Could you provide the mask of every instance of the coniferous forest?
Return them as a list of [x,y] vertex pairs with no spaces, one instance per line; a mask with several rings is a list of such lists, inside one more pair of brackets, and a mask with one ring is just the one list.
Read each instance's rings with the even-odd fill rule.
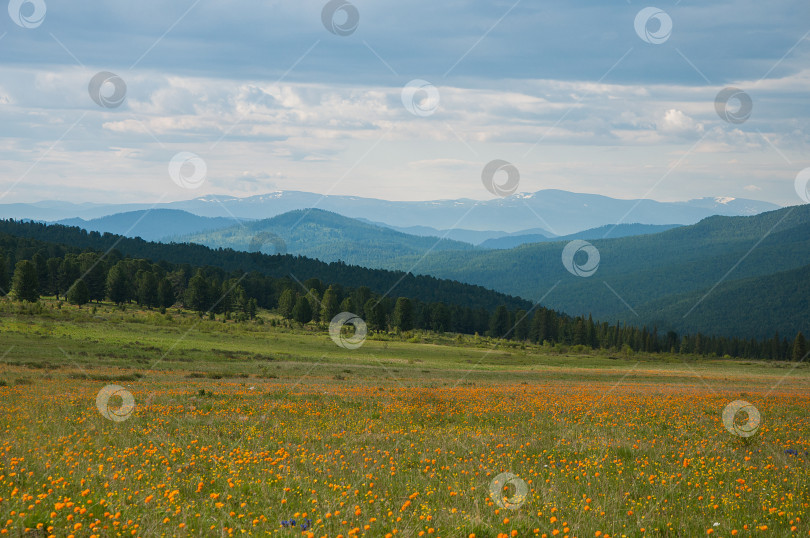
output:
[[[269,309],[296,323],[325,323],[344,310],[362,316],[371,330],[405,332],[415,330],[476,334],[517,341],[610,350],[653,353],[662,352],[723,357],[800,360],[807,351],[804,334],[774,336],[764,340],[732,338],[701,334],[680,334],[651,327],[596,320],[589,316],[571,316],[516,298],[458,282],[334,263],[328,264],[298,256],[238,252],[184,244],[160,244],[68,227],[0,220],[0,291],[14,300],[34,302],[44,295],[78,305],[107,300],[120,305],[133,303],[143,307],[165,309],[177,306],[209,315],[223,314],[238,320],[254,319],[258,308]],[[251,267],[250,272],[233,267]]]

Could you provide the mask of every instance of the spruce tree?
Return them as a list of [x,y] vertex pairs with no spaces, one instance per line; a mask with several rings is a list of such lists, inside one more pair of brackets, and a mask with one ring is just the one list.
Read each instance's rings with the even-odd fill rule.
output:
[[139,303],[144,306],[153,307],[159,306],[158,281],[154,273],[150,271],[146,271],[139,274],[137,279],[137,299]]
[[292,310],[292,319],[301,323],[307,323],[312,320],[312,311],[310,301],[305,297],[299,296],[296,300],[295,304]]
[[188,287],[186,291],[185,304],[193,310],[199,313],[206,312],[209,308],[209,285],[202,271],[198,271],[189,281]]
[[357,313],[356,304],[351,296],[347,296],[341,303],[340,307],[340,311],[343,312]]
[[249,319],[253,319],[256,317],[257,309],[257,301],[254,297],[247,300],[245,312],[248,315]]
[[5,258],[0,251],[0,296],[6,295],[9,291],[9,280],[8,276],[7,263]]
[[132,287],[127,274],[121,262],[112,267],[107,275],[106,284],[107,297],[116,304],[122,304],[129,301],[132,297]]
[[515,314],[515,323],[514,338],[519,341],[524,341],[528,339],[531,326],[530,318],[525,310],[519,309]]
[[430,314],[431,318],[431,327],[434,331],[441,332],[446,332],[450,330],[450,313],[447,307],[443,302],[431,304]]
[[32,262],[28,260],[22,260],[17,263],[12,281],[12,294],[16,300],[35,302],[39,299],[38,284],[38,278],[36,268]]
[[403,331],[409,331],[413,329],[414,325],[414,316],[412,303],[409,298],[401,297],[397,299],[393,316],[393,325]]
[[69,303],[81,306],[89,301],[89,292],[87,286],[83,280],[77,280],[67,292],[66,297]]
[[503,338],[509,332],[510,328],[509,313],[505,305],[501,305],[496,308],[490,322],[490,330],[491,336],[498,338]]
[[74,283],[81,275],[79,267],[75,260],[66,256],[61,262],[58,271],[57,287],[59,292],[65,294],[72,287]]
[[321,301],[321,309],[320,318],[322,322],[329,323],[340,311],[340,307],[337,294],[333,286],[329,286],[325,292]]
[[104,299],[106,292],[106,285],[107,269],[103,260],[96,253],[90,252],[86,252],[79,255],[80,273],[81,277],[87,286],[90,296],[90,300],[100,301]]
[[158,282],[158,290],[157,290],[159,306],[166,308],[173,306],[176,301],[175,293],[172,285],[168,278],[164,277]]
[[807,345],[806,340],[802,332],[800,331],[795,338],[793,344],[793,348],[792,359],[795,361],[800,361],[804,359],[807,353]]
[[278,311],[281,316],[287,319],[292,319],[292,312],[295,305],[296,299],[295,295],[292,290],[288,288],[283,291],[279,299],[278,307]]
[[[309,292],[305,295],[310,304],[311,320],[316,322],[322,319],[320,315],[322,307],[321,302],[319,290],[313,287],[309,289]],[[331,317],[329,320],[324,320],[328,322],[331,321]]]

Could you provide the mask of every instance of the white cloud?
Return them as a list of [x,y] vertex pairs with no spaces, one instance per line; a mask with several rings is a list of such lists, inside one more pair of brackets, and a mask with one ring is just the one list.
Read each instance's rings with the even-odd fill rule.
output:
[[665,112],[659,128],[662,132],[678,134],[702,134],[704,130],[703,124],[697,122],[692,118],[683,113],[683,111],[675,109],[670,109]]
[[[615,84],[551,80],[502,81],[477,87],[439,86],[441,106],[432,117],[415,117],[401,106],[400,87],[255,81],[171,75],[142,71],[127,73],[128,99],[119,109],[102,109],[88,98],[86,84],[94,69],[65,68],[52,72],[15,68],[0,90],[7,102],[0,110],[6,133],[16,143],[0,146],[0,168],[6,188],[56,141],[56,145],[27,177],[31,188],[17,190],[21,199],[51,197],[56,189],[64,199],[88,200],[88,190],[71,191],[70,176],[104,201],[115,191],[137,183],[137,192],[181,198],[187,195],[166,182],[166,163],[177,151],[194,151],[208,161],[212,188],[222,194],[249,194],[277,188],[343,193],[396,198],[483,198],[478,169],[492,158],[506,158],[520,167],[524,180],[520,189],[558,188],[629,197],[646,194],[650,177],[645,168],[671,165],[705,134],[703,141],[690,152],[701,159],[699,168],[690,158],[680,165],[678,185],[683,199],[714,195],[743,195],[764,171],[750,165],[753,154],[776,175],[794,176],[810,137],[810,127],[789,107],[773,107],[772,103],[810,78],[807,71],[773,82],[755,95],[755,114],[745,125],[725,124],[714,111],[713,100],[720,88],[640,84]],[[764,189],[774,202],[792,196],[792,190]],[[797,164],[788,166],[770,144]],[[720,186],[706,179],[734,177]],[[677,198],[664,183],[658,192]],[[626,158],[630,154],[644,155],[644,163]],[[84,113],[76,127],[59,140]]]

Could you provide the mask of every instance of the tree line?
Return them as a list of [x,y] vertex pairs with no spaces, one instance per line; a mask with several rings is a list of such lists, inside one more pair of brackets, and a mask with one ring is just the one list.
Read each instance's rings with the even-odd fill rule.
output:
[[661,352],[781,360],[801,360],[808,351],[804,336],[800,333],[791,341],[778,335],[762,340],[707,336],[702,334],[680,335],[672,331],[659,333],[657,328],[640,327],[621,323],[595,322],[591,316],[570,316],[544,307],[510,308],[505,304],[490,309],[402,296],[392,297],[374,292],[369,286],[348,287],[338,283],[325,283],[316,276],[301,282],[289,277],[276,278],[257,271],[227,271],[219,267],[203,267],[128,257],[115,249],[105,253],[0,234],[0,295],[10,294],[14,299],[34,302],[44,295],[81,305],[106,299],[117,304],[135,303],[148,308],[184,307],[202,314],[233,314],[236,318],[252,319],[259,308],[273,310],[285,318],[301,323],[327,323],[341,311],[352,312],[362,317],[372,331],[407,332],[417,330],[482,335],[521,342],[622,351],[653,353]]
[[[295,275],[301,279],[315,277],[322,281],[353,288],[364,285],[378,292],[393,290],[400,296],[418,298],[423,301],[462,305],[475,309],[481,308],[492,310],[501,304],[506,304],[510,309],[531,307],[531,302],[476,285],[424,275],[349,265],[341,261],[328,263],[302,256],[286,254],[267,255],[256,252],[244,252],[231,249],[213,249],[197,244],[148,242],[138,238],[130,238],[108,233],[91,232],[75,227],[0,219],[0,245],[5,234],[17,239],[38,241],[55,245],[96,252],[117,251],[135,259],[159,260],[184,267],[189,271],[194,267],[214,267],[230,272],[258,273],[281,279]],[[39,249],[30,247],[18,257],[29,259]],[[10,268],[14,267],[15,260],[9,260]]]

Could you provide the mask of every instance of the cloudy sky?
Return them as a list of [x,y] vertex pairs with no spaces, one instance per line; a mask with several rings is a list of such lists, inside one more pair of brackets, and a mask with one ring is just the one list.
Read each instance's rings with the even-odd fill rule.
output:
[[799,203],[793,178],[810,164],[810,4],[806,1],[667,1],[651,6],[633,1],[369,1],[141,0],[134,2],[9,1],[8,16],[0,11],[0,203],[54,200],[105,202],[148,202],[186,199],[210,193],[243,196],[283,189],[407,200],[494,197],[481,184],[481,169],[494,158],[509,161],[520,170],[520,192],[554,188],[628,198],[679,200],[708,196],[744,197],[791,205]]

